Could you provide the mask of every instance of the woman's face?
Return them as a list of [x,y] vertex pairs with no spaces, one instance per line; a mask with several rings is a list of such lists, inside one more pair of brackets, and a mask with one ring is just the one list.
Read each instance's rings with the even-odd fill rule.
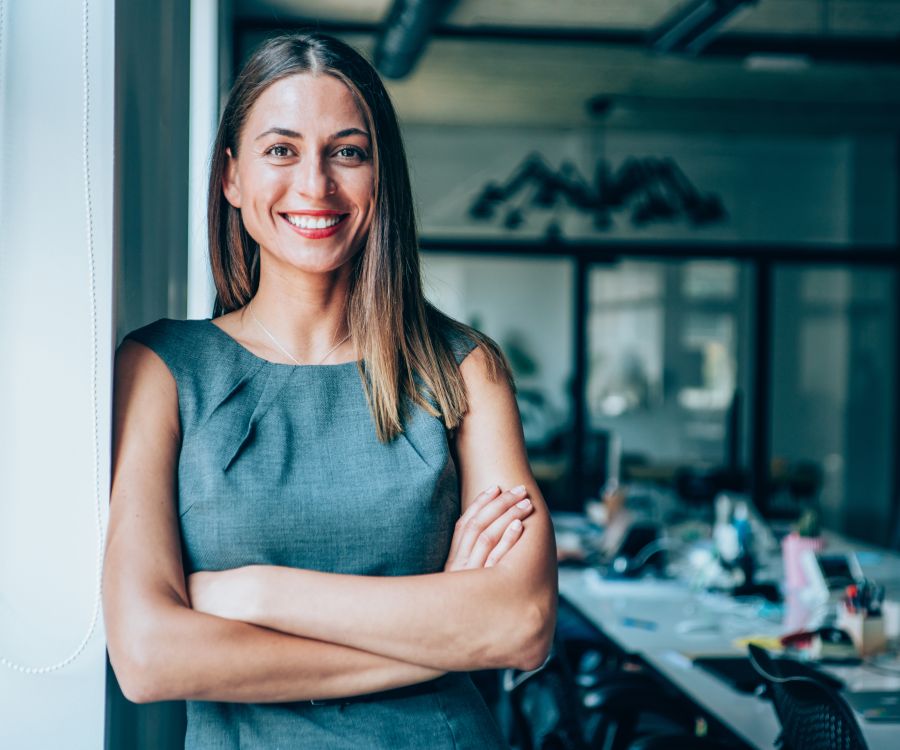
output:
[[311,273],[331,272],[345,265],[363,245],[370,226],[374,203],[374,172],[371,137],[351,92],[343,82],[330,75],[298,74],[275,82],[262,93],[251,108],[240,135],[237,155],[230,152],[223,187],[227,201],[240,210],[247,232],[273,260]]

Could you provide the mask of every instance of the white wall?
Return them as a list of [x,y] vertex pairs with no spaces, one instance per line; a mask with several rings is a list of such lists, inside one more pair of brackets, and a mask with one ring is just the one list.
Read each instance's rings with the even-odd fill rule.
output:
[[111,354],[112,350],[114,1],[88,0],[89,127],[87,133],[91,212],[88,216],[83,155],[84,96],[82,3],[51,0],[39,3],[1,2],[0,79],[0,373],[0,658],[34,669],[65,661],[91,631],[82,653],[64,667],[46,674],[23,674],[0,664],[0,747],[27,750],[102,748],[104,727],[105,645],[101,619],[90,630],[98,593],[98,554],[108,499]]
[[219,119],[219,101],[232,83],[224,77],[224,72],[230,69],[232,0],[193,0],[190,4],[190,97],[189,199],[190,213],[188,227],[187,318],[204,318],[212,316],[215,294],[210,267],[207,230],[207,202],[210,159]]

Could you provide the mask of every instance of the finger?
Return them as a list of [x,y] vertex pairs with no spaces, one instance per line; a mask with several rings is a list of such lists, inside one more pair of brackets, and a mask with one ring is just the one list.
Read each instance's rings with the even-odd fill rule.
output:
[[533,512],[533,505],[529,499],[525,498],[508,510],[478,535],[466,563],[466,568],[482,568],[488,556],[500,541],[505,529],[516,519],[521,519]]
[[465,561],[469,558],[480,535],[493,523],[517,503],[525,500],[526,488],[520,486],[504,492],[486,504],[465,523],[461,530],[460,543],[457,555]]
[[513,520],[503,533],[499,542],[490,553],[484,565],[485,568],[493,567],[513,546],[521,536],[523,529],[523,523],[519,518]]
[[494,485],[487,488],[477,495],[470,506],[458,519],[448,555],[448,561],[457,555],[460,544],[461,531],[472,516],[479,511],[489,502],[497,496],[501,491],[500,486]]
[[498,485],[493,485],[480,493],[460,517],[460,521],[466,523],[472,518],[493,500],[503,492]]
[[464,514],[456,522],[450,548],[444,570],[450,570],[461,569],[465,562],[466,556],[460,554],[461,542],[465,528],[471,517],[499,494],[502,490],[497,484],[487,488],[478,494]]

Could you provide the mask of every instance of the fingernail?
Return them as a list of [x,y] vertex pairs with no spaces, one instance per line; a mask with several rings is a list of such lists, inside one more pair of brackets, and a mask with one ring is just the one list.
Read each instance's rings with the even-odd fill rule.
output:
[[495,484],[488,487],[484,490],[484,493],[489,493],[498,491],[500,489],[498,485]]
[[512,488],[511,492],[515,494],[522,494],[524,493],[526,489],[524,485],[520,485],[513,488]]
[[525,509],[531,506],[531,502],[530,499],[526,498],[515,504],[520,508]]
[[522,524],[521,520],[517,519],[516,519],[510,524],[510,528],[514,531],[517,531],[521,529],[522,525]]

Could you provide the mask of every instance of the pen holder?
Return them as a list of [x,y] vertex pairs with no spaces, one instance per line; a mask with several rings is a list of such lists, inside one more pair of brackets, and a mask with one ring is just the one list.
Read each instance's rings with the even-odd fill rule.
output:
[[881,615],[871,615],[865,612],[854,612],[848,611],[845,605],[841,604],[837,621],[838,627],[848,633],[860,656],[869,656],[880,653],[886,650],[887,642],[884,620]]
[[885,634],[888,641],[900,642],[900,601],[892,600],[885,600],[882,605],[882,611],[884,622]]

